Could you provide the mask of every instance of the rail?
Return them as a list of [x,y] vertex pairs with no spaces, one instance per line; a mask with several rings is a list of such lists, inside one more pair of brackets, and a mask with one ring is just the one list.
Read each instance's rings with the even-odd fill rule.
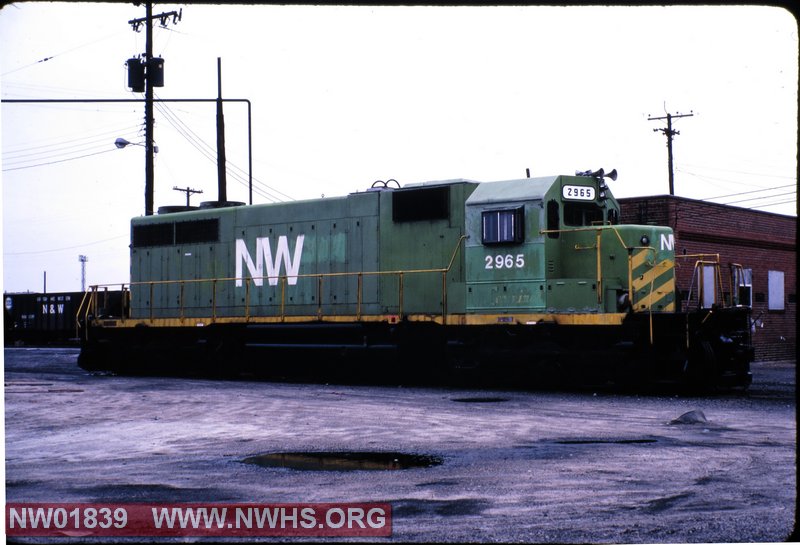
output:
[[364,271],[242,277],[231,277],[133,282],[120,284],[107,284],[91,286],[82,299],[77,312],[76,333],[80,337],[81,324],[87,324],[90,320],[98,317],[98,298],[101,289],[118,288],[123,292],[123,304],[118,315],[114,313],[114,318],[124,322],[131,318],[129,302],[133,288],[142,287],[148,290],[148,320],[152,322],[155,318],[154,298],[156,286],[177,285],[179,290],[178,303],[178,319],[182,322],[191,317],[186,315],[186,285],[211,284],[211,318],[213,322],[220,318],[218,314],[218,297],[220,284],[243,283],[245,290],[244,307],[241,314],[233,317],[242,317],[248,322],[252,317],[251,284],[276,281],[279,285],[280,299],[278,303],[280,321],[286,321],[287,291],[287,284],[290,278],[294,280],[304,278],[316,279],[316,318],[321,320],[334,314],[326,315],[323,310],[322,294],[325,281],[332,278],[353,277],[357,278],[356,309],[355,315],[358,322],[363,319],[364,277],[396,277],[398,284],[398,319],[405,317],[404,306],[404,284],[406,275],[429,274],[441,274],[441,313],[443,324],[447,321],[447,275],[451,270],[466,236],[462,235],[457,242],[446,267],[426,269],[410,269],[390,271]]

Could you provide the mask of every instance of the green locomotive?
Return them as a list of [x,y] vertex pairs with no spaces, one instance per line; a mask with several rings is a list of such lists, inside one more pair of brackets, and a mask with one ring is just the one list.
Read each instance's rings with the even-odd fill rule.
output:
[[82,368],[136,371],[146,366],[258,370],[277,362],[309,360],[322,368],[358,361],[374,370],[417,366],[442,370],[512,367],[536,372],[577,367],[627,381],[666,377],[704,385],[723,382],[746,387],[751,381],[750,308],[718,297],[719,266],[701,259],[697,275],[707,272],[696,301],[678,299],[675,281],[674,235],[668,227],[619,224],[619,206],[604,180],[617,174],[601,171],[483,183],[460,179],[405,185],[377,182],[370,189],[340,197],[250,206],[229,206],[225,203],[131,220],[131,280],[121,286],[124,304],[117,309],[103,304],[103,291],[117,286],[94,286],[79,310]]

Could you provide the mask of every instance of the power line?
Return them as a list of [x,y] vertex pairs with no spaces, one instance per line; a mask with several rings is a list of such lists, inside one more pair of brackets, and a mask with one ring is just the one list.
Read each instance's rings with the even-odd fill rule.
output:
[[796,203],[796,198],[794,199],[767,204],[757,205],[748,208],[763,208],[772,206],[776,206],[784,204]]
[[51,60],[55,58],[72,52],[87,46],[103,41],[121,34],[119,31],[114,33],[90,42],[88,42],[64,51],[50,55],[38,60],[3,73],[0,75],[4,76]]
[[[203,155],[215,164],[217,161],[213,148],[178,117],[171,108],[161,102],[156,102],[156,106],[165,118],[176,130],[182,136]],[[282,195],[288,199],[293,200],[291,197],[268,185],[254,178],[253,181],[265,187],[262,188],[255,186],[253,189],[259,193],[259,195],[274,202],[278,202],[285,200],[275,195],[275,193]],[[226,164],[226,172],[243,185],[247,186],[248,182],[244,177],[246,174],[243,169],[228,161]],[[242,175],[234,171],[234,169],[242,173]]]
[[[30,104],[59,103],[135,103],[142,101],[137,99],[1,99],[1,103],[26,103]],[[250,158],[250,168],[248,186],[252,183],[252,152],[250,136],[251,105],[249,99],[196,99],[158,99],[158,102],[215,102],[219,101],[238,102],[243,102],[247,104],[248,126],[248,151]],[[145,193],[146,211],[152,213],[152,184],[154,176],[150,176],[153,165],[150,160],[153,141],[151,132],[146,129],[145,138],[151,145],[146,155],[147,159],[145,182],[146,189]],[[146,109],[149,113],[146,118],[152,117],[152,104],[155,99],[145,100]],[[151,123],[146,124],[152,130]],[[252,195],[250,201],[252,202]]]
[[[746,182],[730,179],[732,178],[723,178],[712,176],[705,174],[700,174],[680,168],[676,168],[677,171],[707,181],[715,180],[729,185],[732,184],[742,186],[752,186],[754,185],[751,180]],[[774,177],[788,179],[795,179],[791,176],[771,176]],[[768,175],[759,175],[759,177],[768,177]],[[719,187],[719,184],[711,184]]]
[[[692,167],[697,168],[706,168],[714,170],[718,170],[723,172],[727,172],[746,175],[750,175],[762,177],[766,177],[781,178],[792,179],[796,176],[791,176],[768,174],[735,170],[704,166],[700,165],[696,165],[688,164],[684,163],[684,166]],[[724,179],[718,178],[716,178],[722,180]]]
[[[159,110],[183,137],[193,145],[196,143],[205,147],[207,151],[198,150],[216,163],[216,156],[214,148],[195,132],[164,102],[157,102],[156,105]],[[288,200],[295,200],[294,198],[267,184],[253,177],[252,181],[263,186],[260,195],[275,202],[283,201],[284,199],[275,195],[280,195]],[[240,174],[238,176],[240,183],[244,184],[248,184],[245,178],[248,174],[244,169],[227,160],[226,162],[226,172],[231,173],[231,170],[238,170]],[[185,134],[190,132],[193,138]],[[264,192],[271,194],[266,196]],[[233,173],[234,178],[238,175]],[[155,98],[160,99],[157,94]],[[255,186],[254,190],[259,190]],[[181,130],[178,125],[184,129]]]
[[[100,92],[96,89],[87,89],[83,88],[38,84],[27,82],[22,82],[11,80],[5,80],[3,86],[3,96],[14,96],[14,93],[8,90],[16,88],[26,92],[22,96],[27,97],[37,92],[45,92],[49,94],[56,93],[60,93],[78,96],[83,95],[93,97],[97,97]],[[105,91],[105,94],[110,97],[117,96],[116,92]]]
[[9,168],[3,168],[2,172],[19,170],[61,163],[93,156],[115,151],[115,149],[110,149],[108,150],[102,151],[65,159],[55,161],[40,163],[32,165]]
[[[193,138],[186,133],[191,130],[181,126],[171,117],[171,113],[168,113],[160,109],[163,116],[175,129],[183,137],[202,155],[211,162],[216,164],[217,160],[207,143],[199,138]],[[281,200],[266,194],[258,188],[254,187],[254,189],[259,195],[272,201]],[[247,183],[240,179],[240,177],[232,172],[232,176],[246,187]]]
[[753,197],[746,199],[724,203],[716,203],[719,204],[723,204],[728,205],[756,200],[766,199],[775,197],[779,197],[791,195],[796,195],[796,192],[788,192],[784,193],[763,196],[757,197]]
[[63,251],[81,248],[128,237],[127,235],[118,236],[109,238],[78,245],[53,249],[35,251],[21,252],[4,252],[4,256],[17,256],[30,255]]
[[[104,149],[108,148],[109,140],[109,136],[101,136],[89,141],[77,143],[43,147],[50,148],[43,151],[31,151],[37,149],[41,150],[43,146],[39,146],[25,150],[7,153],[3,160],[6,165],[10,163],[13,165],[28,162],[48,159],[76,152],[76,147],[78,152],[89,151],[97,148],[100,143]],[[132,131],[125,133],[114,133],[119,136],[121,134],[126,135]]]
[[[749,210],[757,208],[761,208],[783,204],[788,204],[796,201],[796,199],[792,199],[773,203],[749,206],[735,206],[722,203],[707,203],[719,206],[720,208],[716,210],[703,210],[703,217],[706,218],[716,215],[723,214],[732,214],[736,213],[736,209],[745,210]],[[675,216],[675,221],[683,219],[696,217],[697,209],[688,209],[682,206],[680,201],[676,203]]]
[[[119,128],[91,135],[75,138],[71,138],[62,141],[49,144],[40,144],[37,142],[44,142],[48,140],[52,140],[64,137],[53,137],[46,139],[37,141],[34,145],[28,145],[34,143],[22,143],[15,145],[3,146],[9,148],[19,147],[19,149],[13,149],[9,151],[4,151],[3,154],[15,154],[33,150],[58,146],[89,139],[98,140],[102,138],[107,139],[109,135],[129,134],[140,127],[136,126],[130,126],[123,128]],[[20,147],[25,145],[29,147]]]
[[[14,157],[4,158],[3,162],[5,167],[10,167],[23,166],[27,163],[36,162],[43,162],[68,155],[73,155],[76,153],[90,152],[98,149],[97,142],[86,142],[64,147],[56,147],[48,151],[24,154]],[[84,153],[80,155],[66,158],[68,159],[76,159],[88,156],[89,154]],[[106,138],[100,149],[108,151],[108,142]]]
[[724,198],[736,196],[774,190],[778,189],[782,189],[790,187],[796,187],[796,184],[787,184],[789,185],[778,186],[750,191],[730,194],[716,197],[708,197],[703,200],[706,200]]

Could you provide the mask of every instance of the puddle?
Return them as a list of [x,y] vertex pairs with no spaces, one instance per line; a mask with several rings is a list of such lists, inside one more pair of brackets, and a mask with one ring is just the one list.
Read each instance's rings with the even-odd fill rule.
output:
[[398,470],[416,468],[427,468],[442,464],[442,459],[436,456],[400,453],[396,452],[290,452],[288,453],[270,453],[246,458],[241,462],[266,467],[281,467],[301,470],[320,471],[378,470]]
[[566,440],[554,441],[558,444],[631,444],[637,444],[656,443],[657,439],[578,439],[574,440]]
[[454,398],[451,400],[455,402],[470,403],[491,403],[504,402],[509,400],[508,398],[496,397],[468,397],[464,398]]
[[393,501],[393,516],[400,518],[408,518],[418,516],[474,516],[482,514],[485,510],[491,507],[491,502],[484,499],[462,498],[464,499],[442,500],[420,499],[404,499]]

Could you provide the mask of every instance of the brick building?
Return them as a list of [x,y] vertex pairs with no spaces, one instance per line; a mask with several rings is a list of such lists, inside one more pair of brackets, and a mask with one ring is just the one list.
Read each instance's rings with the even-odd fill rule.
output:
[[[725,297],[730,297],[730,263],[740,264],[744,270],[744,283],[750,282],[749,294],[756,323],[754,342],[757,360],[796,360],[796,247],[797,217],[788,216],[673,196],[661,196],[625,198],[619,199],[621,207],[621,223],[669,225],[674,231],[676,255],[689,254],[719,254]],[[694,259],[677,259],[677,286],[684,299],[692,283]]]

